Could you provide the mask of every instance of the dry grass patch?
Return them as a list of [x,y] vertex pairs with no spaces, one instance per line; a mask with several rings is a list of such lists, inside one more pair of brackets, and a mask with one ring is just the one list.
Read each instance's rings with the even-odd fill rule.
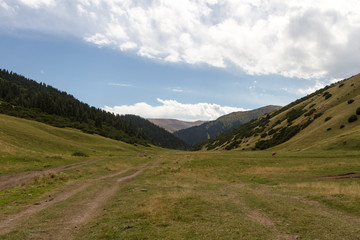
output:
[[186,189],[177,192],[163,193],[159,193],[152,196],[144,201],[139,202],[137,205],[139,208],[139,213],[144,216],[152,220],[159,220],[163,221],[171,219],[176,219],[177,215],[174,211],[175,205],[183,199],[188,198],[192,196],[192,192]]
[[300,189],[301,191],[305,191],[309,194],[324,195],[345,195],[352,199],[352,200],[359,199],[360,197],[360,184],[357,182],[352,182],[348,184],[344,184],[340,182],[328,182],[322,181],[324,182],[311,182],[299,183],[292,185],[296,188]]
[[297,167],[253,167],[248,169],[244,171],[244,174],[249,175],[261,175],[280,174],[287,174],[290,172],[301,172],[309,170],[307,166],[299,166]]
[[51,170],[49,171],[45,171],[44,173],[40,174],[34,176],[33,180],[36,184],[40,185],[45,184],[50,184],[59,181],[66,181],[68,180],[68,176],[66,173],[62,172],[56,172]]

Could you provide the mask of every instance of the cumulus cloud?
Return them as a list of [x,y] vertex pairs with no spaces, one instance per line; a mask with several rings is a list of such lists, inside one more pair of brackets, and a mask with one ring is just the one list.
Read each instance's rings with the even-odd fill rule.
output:
[[174,63],[179,62],[191,64],[206,64],[221,68],[235,66],[247,73],[255,75],[276,74],[284,76],[311,79],[347,77],[358,72],[360,55],[355,53],[360,51],[360,2],[356,0],[320,0],[316,1],[306,0],[301,1],[295,0],[280,1],[276,0],[185,0],[179,1],[157,0],[142,1],[134,0],[66,0],[62,1],[46,0],[0,0],[0,26],[71,34],[83,39],[100,47],[109,47],[124,51],[130,51],[143,57]]
[[21,0],[21,4],[22,3],[31,8],[35,8],[36,9],[41,7],[42,6],[51,6],[55,5],[55,0]]
[[110,107],[108,106],[104,106],[103,110],[122,115],[127,114],[133,114],[138,115],[145,118],[169,118],[182,120],[186,121],[207,120],[214,120],[223,115],[238,111],[245,111],[245,109],[241,108],[222,106],[216,104],[204,103],[190,104],[186,104],[180,103],[175,100],[165,100],[158,98],[157,101],[161,104],[157,106],[153,106],[148,104],[144,102],[137,103],[133,105],[126,105]]
[[319,89],[320,89],[326,86],[326,84],[322,82],[318,81],[316,81],[315,85],[307,88],[305,89],[298,89],[297,93],[301,95],[307,95],[312,93]]

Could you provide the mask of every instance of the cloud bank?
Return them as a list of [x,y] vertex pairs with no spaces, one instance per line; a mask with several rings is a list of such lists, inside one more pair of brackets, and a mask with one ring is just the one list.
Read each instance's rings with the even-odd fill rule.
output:
[[56,34],[69,34],[101,47],[108,47],[133,53],[143,57],[168,62],[179,62],[191,64],[207,64],[218,68],[237,67],[248,74],[257,75],[278,74],[284,76],[311,79],[327,78],[327,79],[347,77],[358,72],[360,61],[360,49],[360,2],[356,0],[330,0],[304,1],[292,0],[283,1],[277,0],[185,0],[180,1],[158,0],[141,1],[137,0],[65,0],[61,1],[47,0],[0,0],[0,27],[4,28],[33,30]]
[[186,104],[180,103],[175,100],[164,100],[158,98],[157,101],[162,105],[156,106],[152,106],[144,102],[133,104],[135,105],[128,105],[116,106],[112,107],[106,106],[103,109],[112,113],[121,115],[128,114],[133,114],[138,115],[145,118],[169,118],[187,121],[206,120],[214,120],[223,115],[238,111],[245,111],[245,109],[225,106],[221,106],[216,104],[203,103],[191,104]]

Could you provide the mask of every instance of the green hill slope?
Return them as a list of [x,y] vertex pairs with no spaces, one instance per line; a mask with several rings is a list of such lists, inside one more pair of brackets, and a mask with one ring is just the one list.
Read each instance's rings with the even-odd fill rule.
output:
[[38,122],[0,114],[0,175],[8,173],[32,170],[40,170],[60,165],[71,164],[85,158],[83,157],[77,157],[75,153],[83,153],[84,156],[88,156],[92,159],[122,155],[131,155],[135,156],[138,152],[144,151],[148,152],[158,148],[152,147],[136,146],[97,135],[84,133],[79,130],[70,128],[59,128]]
[[198,147],[203,147],[208,150],[215,149],[226,149],[228,150],[236,148],[245,150],[248,149],[265,149],[273,147],[290,150],[296,150],[316,148],[324,148],[328,149],[341,148],[356,148],[360,147],[359,140],[359,127],[360,121],[356,120],[360,114],[360,75],[357,75],[326,87],[317,91],[290,104],[267,116],[251,122],[224,134]]
[[280,108],[279,106],[270,106],[272,105],[264,107],[249,111],[237,112],[231,113],[221,117],[214,121],[207,122],[199,126],[197,126],[174,132],[174,135],[190,145],[194,145],[208,140],[213,138],[227,131],[242,125],[254,119],[256,119],[266,114],[276,110]]
[[162,128],[145,119],[135,115],[125,115],[121,116],[121,118],[126,121],[130,123],[134,126],[141,130],[155,145],[167,148],[182,150],[186,150],[188,147],[185,143],[175,136],[169,132]]
[[157,127],[144,119],[141,120],[142,124],[139,126],[135,126],[130,119],[119,116],[85,104],[65,92],[60,91],[50,86],[33,81],[15,73],[9,72],[6,70],[0,70],[0,113],[23,118],[34,120],[52,125],[58,127],[69,127],[79,129],[86,133],[93,133],[117,140],[120,140],[128,143],[145,145],[153,143],[163,147],[179,149],[185,149],[185,144],[165,130]]

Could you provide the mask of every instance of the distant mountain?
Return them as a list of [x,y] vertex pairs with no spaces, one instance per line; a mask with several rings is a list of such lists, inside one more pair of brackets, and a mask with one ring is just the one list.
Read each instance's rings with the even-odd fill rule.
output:
[[208,150],[217,149],[224,149],[229,150],[234,149],[251,150],[273,148],[299,151],[305,149],[316,149],[329,150],[333,149],[354,150],[359,150],[360,146],[359,142],[360,136],[360,106],[360,74],[333,84],[295,101],[284,107],[270,114],[256,120],[250,122],[197,146],[198,149],[204,149]]
[[148,121],[139,117],[133,116],[119,116],[88,105],[78,100],[65,92],[60,91],[48,85],[31,80],[15,73],[0,69],[0,113],[41,122],[58,127],[69,127],[79,129],[86,133],[95,134],[133,144],[138,144],[147,145],[151,143],[159,146],[177,149],[186,149],[186,144],[165,130],[156,126]]
[[254,110],[231,113],[221,117],[214,121],[207,122],[199,126],[197,126],[174,132],[174,135],[181,139],[186,143],[190,145],[194,145],[208,140],[218,136],[223,133],[237,127],[242,125],[250,121],[258,118],[266,114],[274,111],[282,107],[279,106],[270,105],[265,107],[259,108]]
[[130,123],[134,126],[141,130],[154,144],[162,147],[181,150],[185,150],[188,148],[187,144],[163,128],[156,125],[148,120],[145,119],[135,115],[122,115],[121,118],[126,121]]
[[175,119],[153,119],[149,118],[151,119],[146,119],[148,120],[156,125],[157,125],[163,128],[172,133],[176,131],[182,130],[188,128],[195,126],[198,126],[206,122],[207,121],[196,121],[194,122],[177,120]]

